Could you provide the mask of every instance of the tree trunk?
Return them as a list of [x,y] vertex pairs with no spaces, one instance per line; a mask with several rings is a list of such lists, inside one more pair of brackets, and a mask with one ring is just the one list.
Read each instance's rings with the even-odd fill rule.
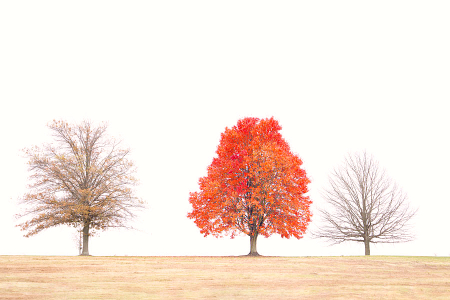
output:
[[368,240],[364,240],[365,248],[365,255],[370,255],[370,241]]
[[89,223],[85,223],[84,227],[83,228],[83,247],[81,255],[85,255],[88,256],[89,254],[88,246],[89,244]]
[[257,251],[257,234],[253,234],[255,235],[250,235],[250,253],[247,255],[252,256],[259,256],[258,252]]

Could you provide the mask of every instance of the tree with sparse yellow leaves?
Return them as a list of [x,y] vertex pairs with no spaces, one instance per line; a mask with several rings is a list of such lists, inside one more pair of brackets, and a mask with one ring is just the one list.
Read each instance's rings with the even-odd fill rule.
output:
[[54,121],[48,126],[52,132],[55,142],[41,147],[36,146],[24,150],[28,160],[29,168],[31,173],[30,177],[29,192],[22,197],[22,203],[25,207],[19,217],[28,219],[17,226],[26,232],[26,238],[48,228],[60,225],[67,225],[82,228],[83,238],[83,244],[82,255],[89,255],[88,245],[90,236],[93,232],[113,227],[127,227],[127,221],[134,217],[136,210],[143,208],[145,204],[134,195],[133,187],[137,184],[134,164],[127,157],[130,150],[120,148],[120,142],[106,135],[107,125],[94,126],[91,122],[85,121],[74,126],[63,121]]

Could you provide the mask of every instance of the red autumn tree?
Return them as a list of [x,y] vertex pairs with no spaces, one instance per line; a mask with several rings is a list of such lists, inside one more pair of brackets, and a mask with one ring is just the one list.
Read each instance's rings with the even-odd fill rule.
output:
[[200,192],[190,193],[190,200],[193,210],[187,215],[200,228],[200,232],[206,236],[210,234],[219,237],[225,234],[230,234],[232,238],[240,232],[250,236],[250,255],[258,255],[256,244],[259,234],[267,237],[275,233],[285,238],[293,237],[300,239],[306,230],[311,217],[309,197],[304,194],[308,192],[307,184],[310,182],[301,166],[303,161],[290,151],[290,147],[280,134],[281,127],[275,119],[244,118],[238,121],[237,125],[230,129],[226,128],[221,138],[217,151],[217,156],[208,168],[207,176],[199,179]]

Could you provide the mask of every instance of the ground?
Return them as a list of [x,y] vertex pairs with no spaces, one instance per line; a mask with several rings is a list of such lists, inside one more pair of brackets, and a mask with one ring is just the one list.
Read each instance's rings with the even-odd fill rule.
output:
[[244,257],[100,257],[0,256],[0,299],[247,299],[450,299],[450,258],[429,257]]

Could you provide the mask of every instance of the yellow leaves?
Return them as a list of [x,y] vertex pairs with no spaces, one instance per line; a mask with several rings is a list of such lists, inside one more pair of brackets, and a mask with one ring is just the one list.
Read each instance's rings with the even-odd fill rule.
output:
[[105,136],[106,125],[95,126],[89,122],[83,122],[77,125],[71,125],[64,121],[58,121],[54,120],[49,126],[55,138],[55,143],[41,147],[32,147],[24,150],[29,159],[28,163],[31,171],[30,180],[30,193],[24,195],[23,199],[30,209],[28,215],[33,217],[26,227],[30,234],[34,234],[57,223],[64,224],[77,224],[88,219],[99,228],[104,228],[113,224],[117,225],[124,224],[125,220],[133,215],[132,211],[143,207],[144,202],[134,197],[131,187],[137,184],[137,179],[132,175],[135,171],[133,162],[127,159],[128,149],[120,149],[117,142]]

